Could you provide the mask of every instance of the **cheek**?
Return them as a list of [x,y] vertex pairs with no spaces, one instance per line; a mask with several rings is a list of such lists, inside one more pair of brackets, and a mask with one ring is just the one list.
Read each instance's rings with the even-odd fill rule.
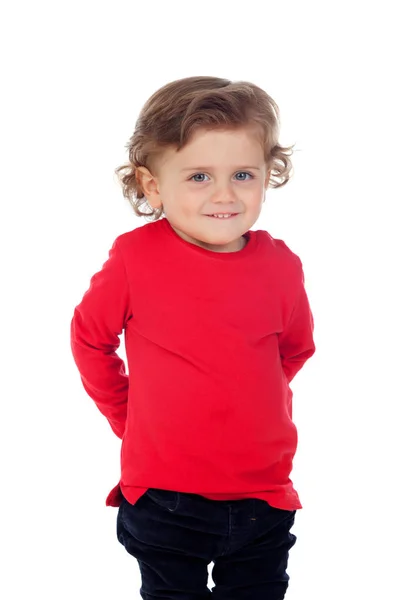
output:
[[195,190],[195,191],[188,186],[184,186],[177,189],[174,195],[176,205],[180,207],[181,210],[188,210],[197,208],[205,201],[203,200],[207,198],[207,194],[203,191]]

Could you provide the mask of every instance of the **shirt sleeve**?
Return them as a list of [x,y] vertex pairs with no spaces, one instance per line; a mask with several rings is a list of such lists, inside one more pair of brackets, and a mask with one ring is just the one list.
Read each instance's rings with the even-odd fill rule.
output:
[[122,439],[126,421],[129,384],[124,362],[116,353],[120,343],[120,336],[130,317],[129,287],[120,248],[116,239],[107,259],[100,271],[91,277],[89,289],[85,293],[79,305],[75,307],[70,329],[72,354],[79,371],[83,386],[88,395],[93,399],[101,413],[106,417],[114,433]]
[[295,305],[289,321],[284,331],[278,334],[279,346],[281,361],[283,370],[289,382],[290,383],[304,364],[315,352],[315,346],[313,338],[314,326],[314,321],[307,294],[304,285],[304,272],[301,268],[301,282]]

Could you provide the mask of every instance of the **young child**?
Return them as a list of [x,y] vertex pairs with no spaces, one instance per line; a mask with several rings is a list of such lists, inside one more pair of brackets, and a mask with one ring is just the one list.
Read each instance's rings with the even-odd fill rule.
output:
[[[130,163],[117,168],[125,197],[130,201],[136,215],[153,217],[153,221],[117,237],[101,270],[92,277],[89,288],[74,311],[71,326],[71,349],[85,389],[121,441],[121,479],[107,496],[106,505],[117,507],[117,539],[138,562],[142,579],[141,596],[146,599],[209,599],[208,566],[213,561],[213,591],[218,600],[283,600],[290,579],[286,571],[289,551],[298,538],[290,533],[297,509],[303,508],[290,478],[298,434],[292,419],[292,379],[316,350],[313,339],[314,322],[305,289],[302,261],[287,245],[264,230],[250,230],[260,216],[267,186],[278,188],[290,181],[292,147],[279,146],[279,109],[272,98],[253,83],[201,76],[172,81],[154,93],[143,106],[128,145]],[[117,352],[124,330],[129,375]]]

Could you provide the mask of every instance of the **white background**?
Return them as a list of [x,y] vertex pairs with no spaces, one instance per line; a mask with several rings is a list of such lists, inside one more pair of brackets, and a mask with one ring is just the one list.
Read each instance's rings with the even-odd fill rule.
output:
[[[293,529],[299,540],[291,552],[288,600],[399,599],[397,575],[399,560],[398,484],[399,350],[399,158],[398,29],[395,16],[396,2],[184,2],[73,1],[65,2],[14,2],[1,9],[1,259],[2,263],[1,326],[1,520],[2,572],[0,593],[4,599],[40,598],[44,600],[139,598],[140,577],[137,563],[118,542],[115,531],[117,508],[105,507],[105,497],[119,479],[120,442],[83,388],[70,350],[69,331],[73,310],[88,287],[90,277],[101,267],[116,236],[147,223],[135,216],[116,180],[113,170],[127,159],[125,148],[142,105],[156,89],[175,79],[199,74],[254,81],[274,98],[281,109],[281,144],[296,144],[293,180],[282,189],[268,190],[261,218],[251,229],[267,229],[301,257],[315,323],[316,353],[292,382],[295,421],[300,435],[292,478],[303,504]],[[126,360],[122,342],[119,354]]]

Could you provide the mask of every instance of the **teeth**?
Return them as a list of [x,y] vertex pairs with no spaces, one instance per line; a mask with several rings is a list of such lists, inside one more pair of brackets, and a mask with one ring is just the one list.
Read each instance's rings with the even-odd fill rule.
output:
[[231,216],[231,214],[214,214],[211,216],[215,217],[220,218],[227,218]]

